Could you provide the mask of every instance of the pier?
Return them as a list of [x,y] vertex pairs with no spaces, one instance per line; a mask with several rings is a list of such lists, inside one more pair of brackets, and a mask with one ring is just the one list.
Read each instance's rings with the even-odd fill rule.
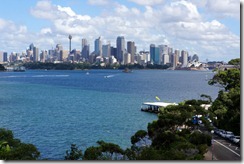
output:
[[159,113],[159,108],[162,107],[166,107],[170,105],[178,105],[177,103],[173,103],[159,102],[144,102],[141,107],[141,111],[145,112],[156,113],[156,114]]

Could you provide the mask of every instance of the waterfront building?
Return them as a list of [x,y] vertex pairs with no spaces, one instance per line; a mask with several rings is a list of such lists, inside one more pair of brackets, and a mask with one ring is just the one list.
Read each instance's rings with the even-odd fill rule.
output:
[[182,67],[187,67],[188,63],[188,52],[184,50],[181,51],[182,63]]
[[0,63],[3,63],[8,61],[7,56],[7,52],[0,52]]
[[131,54],[131,64],[134,64],[134,62],[136,51],[135,42],[129,41],[127,43],[127,52]]
[[110,64],[114,64],[117,63],[117,59],[113,56],[110,56],[109,58],[109,62]]
[[175,50],[174,55],[173,68],[177,67],[177,66],[179,62],[180,51],[179,50]]
[[39,49],[36,47],[34,47],[33,50],[33,62],[38,62],[39,60]]
[[117,48],[116,48],[112,46],[110,46],[110,55],[115,57],[116,55],[117,57]]
[[167,54],[163,54],[163,58],[162,62],[163,60],[163,65],[165,65],[169,63],[170,63],[169,60],[169,55]]
[[123,56],[124,59],[123,64],[126,64],[124,65],[129,64],[131,63],[131,54],[127,52],[125,53],[124,54],[124,58]]
[[103,45],[102,48],[102,56],[105,57],[110,57],[111,56],[111,52],[110,43],[106,45]]
[[115,57],[118,61],[120,63],[124,62],[123,61],[123,57],[125,52],[125,40],[123,36],[118,36],[116,42],[117,49],[117,53]]
[[89,48],[90,50],[89,45],[86,39],[83,38],[82,40],[81,53],[82,58],[86,61],[88,61],[89,57],[89,52],[90,54],[89,50],[90,52]]
[[43,64],[46,60],[47,55],[47,51],[45,50],[43,51],[41,51],[40,58],[40,62],[43,62]]
[[153,64],[160,64],[161,62],[160,58],[159,47],[156,47],[155,44],[151,44],[150,47],[150,62]]
[[32,42],[29,47],[29,50],[32,51],[34,50],[34,44]]
[[94,51],[96,56],[102,56],[102,46],[101,37],[99,37],[99,38],[95,40],[94,45],[95,43],[95,51]]

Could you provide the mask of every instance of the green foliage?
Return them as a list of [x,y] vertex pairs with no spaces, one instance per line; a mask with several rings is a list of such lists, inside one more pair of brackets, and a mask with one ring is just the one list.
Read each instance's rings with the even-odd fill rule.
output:
[[72,150],[68,151],[67,149],[66,153],[65,160],[78,160],[82,159],[82,155],[83,156],[81,149],[80,151],[75,144],[71,144],[71,148],[70,149]]
[[13,135],[12,131],[5,129],[1,128],[0,131],[0,159],[5,160],[36,160],[39,158],[40,154],[40,153],[34,145],[30,144],[22,143],[19,139],[15,139]]
[[[214,116],[218,118],[214,120],[214,123],[218,128],[227,130],[232,131],[235,135],[239,135],[240,133],[240,70],[238,67],[236,68],[223,71],[219,71],[213,78],[213,79],[209,81],[209,84],[212,85],[218,84],[222,86],[225,90],[226,91],[220,90],[218,96],[212,104],[212,105],[209,110],[213,116]],[[232,59],[229,63],[229,64],[238,65],[240,64],[240,59]]]
[[5,71],[6,70],[4,66],[1,64],[0,65],[0,71]]
[[93,146],[88,148],[85,150],[85,151],[84,155],[83,160],[98,160],[99,158],[102,154],[102,152],[99,147],[95,147]]
[[228,62],[228,64],[233,65],[240,65],[240,58],[235,58],[237,59],[233,59]]
[[232,88],[240,88],[240,70],[238,69],[228,69],[230,70],[220,71],[216,74],[214,76],[208,83],[210,84],[208,85],[213,85],[218,84],[226,90],[224,91],[228,91]]
[[211,146],[211,136],[207,134],[201,133],[197,131],[196,131],[190,135],[189,140],[192,144],[197,145],[202,145],[207,144],[205,145]]
[[134,144],[141,140],[142,139],[147,135],[147,132],[144,130],[140,130],[136,132],[135,135],[134,134],[131,138],[131,143]]
[[122,149],[117,145],[112,143],[108,143],[101,140],[102,141],[97,141],[97,142],[99,146],[95,147],[94,146],[87,148],[84,154],[83,160],[112,160],[116,159],[117,156],[115,155],[122,155],[124,154],[124,150]]

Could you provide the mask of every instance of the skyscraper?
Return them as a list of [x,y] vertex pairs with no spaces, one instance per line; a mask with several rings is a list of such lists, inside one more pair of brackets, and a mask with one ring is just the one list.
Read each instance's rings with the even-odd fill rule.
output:
[[103,45],[102,48],[102,56],[105,57],[110,57],[111,55],[111,50],[110,46],[111,48],[110,43],[106,45]]
[[34,62],[38,62],[39,56],[39,49],[36,47],[34,47],[33,50],[33,60]]
[[150,47],[150,60],[152,64],[160,64],[161,60],[160,61],[160,56],[159,47],[156,47],[155,44],[151,44]]
[[179,57],[180,51],[179,50],[175,50],[173,61],[173,68],[177,67],[179,61]]
[[7,56],[8,56],[7,52],[3,52],[3,62],[7,62],[8,60]]
[[84,58],[87,62],[89,58],[89,46],[87,40],[83,38],[82,41],[81,52],[83,60]]
[[182,63],[182,67],[186,67],[188,63],[188,55],[187,51],[183,50],[181,51]]
[[118,36],[116,42],[117,49],[117,53],[116,56],[115,56],[118,61],[118,62],[122,63],[123,62],[123,58],[125,51],[125,40],[123,36]]
[[102,46],[101,37],[99,37],[99,38],[95,40],[95,55],[97,56],[101,56],[102,54]]
[[129,41],[127,43],[127,52],[131,54],[131,64],[134,64],[134,60],[136,51],[135,42]]

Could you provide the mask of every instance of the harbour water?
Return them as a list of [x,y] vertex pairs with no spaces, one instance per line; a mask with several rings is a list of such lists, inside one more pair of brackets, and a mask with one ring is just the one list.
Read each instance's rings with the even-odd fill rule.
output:
[[219,88],[207,84],[207,78],[210,78],[215,74],[210,71],[175,71],[153,70],[133,70],[133,73],[124,73],[120,70],[114,70],[62,71],[40,70],[36,71],[28,70],[25,72],[0,72],[0,108],[1,112],[0,127],[9,129],[13,131],[16,138],[20,139],[24,142],[33,144],[38,148],[41,153],[41,158],[60,160],[64,158],[66,150],[70,149],[70,144],[74,143],[83,150],[92,145],[96,145],[96,141],[101,140],[118,144],[123,148],[130,147],[130,137],[137,131],[141,129],[146,130],[147,124],[158,118],[155,114],[140,112],[141,104],[146,101],[157,101],[154,96],[158,96],[163,102],[174,102],[178,103],[187,99],[199,99],[201,94],[211,95],[214,100],[217,96]]

